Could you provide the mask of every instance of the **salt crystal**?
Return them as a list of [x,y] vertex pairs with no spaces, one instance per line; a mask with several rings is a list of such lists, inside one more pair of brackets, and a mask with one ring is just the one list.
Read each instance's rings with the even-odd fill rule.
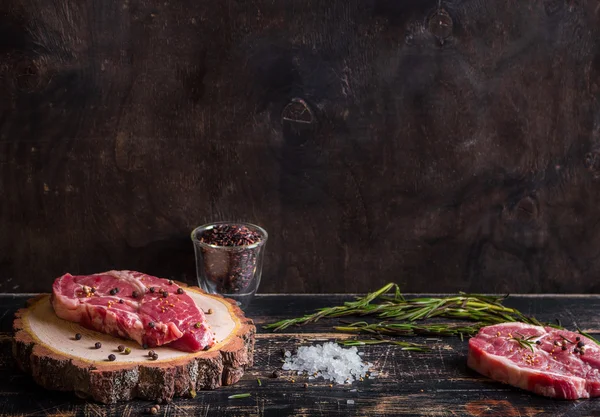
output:
[[293,356],[287,352],[285,354],[285,361],[282,368],[285,370],[295,371],[300,374],[306,373],[315,377],[322,377],[327,380],[333,381],[339,384],[350,383],[365,377],[372,363],[363,363],[355,346],[347,349],[343,348],[337,344],[329,342],[322,345],[308,346],[303,346],[298,349],[297,354]]

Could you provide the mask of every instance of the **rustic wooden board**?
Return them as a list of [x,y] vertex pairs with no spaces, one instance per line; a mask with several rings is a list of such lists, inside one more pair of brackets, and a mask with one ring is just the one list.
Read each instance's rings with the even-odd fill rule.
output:
[[[537,396],[494,382],[475,373],[466,367],[467,342],[456,338],[445,338],[433,344],[433,354],[403,352],[391,346],[372,346],[361,348],[365,360],[372,362],[381,373],[377,378],[347,386],[332,386],[322,381],[310,381],[307,388],[303,387],[304,379],[298,377],[294,383],[284,376],[277,379],[268,378],[271,372],[281,366],[281,349],[292,349],[301,344],[322,342],[341,336],[330,332],[330,322],[324,321],[283,334],[265,333],[260,327],[274,318],[295,317],[309,310],[349,300],[351,296],[258,296],[246,314],[254,319],[258,330],[254,365],[235,386],[200,392],[195,399],[180,398],[161,408],[160,416],[246,416],[275,417],[283,415],[302,416],[316,415],[331,416],[386,416],[443,417],[447,416],[548,417],[596,416],[600,414],[600,400],[558,401]],[[0,296],[0,348],[0,415],[11,417],[22,416],[128,416],[139,415],[151,402],[137,400],[122,404],[104,406],[76,399],[72,395],[47,391],[39,387],[26,375],[15,368],[10,356],[10,335],[11,317],[28,296]],[[594,313],[600,310],[600,296],[572,296],[528,297],[516,296],[508,300],[510,305],[546,321],[559,318],[565,326],[573,328],[577,325],[600,335],[600,317]],[[248,392],[251,398],[233,400],[227,396]]]
[[268,292],[364,292],[393,279],[407,291],[570,292],[599,291],[600,187],[600,11],[597,0],[508,1],[504,0],[257,0],[251,1],[173,0],[4,0],[0,1],[0,257],[1,291],[46,291],[53,279],[66,271],[84,273],[121,267],[194,282],[194,263],[189,231],[201,223],[219,220],[247,220],[264,226],[269,232],[262,290]]
[[[206,318],[215,335],[216,343],[210,350],[193,353],[183,352],[166,347],[152,348],[159,356],[158,360],[153,360],[147,356],[148,349],[144,349],[136,343],[86,329],[76,323],[63,320],[57,317],[51,305],[49,295],[40,295],[31,300],[29,306],[18,311],[13,326],[15,331],[13,352],[15,360],[22,370],[32,375],[36,382],[47,389],[63,391],[73,391],[76,395],[104,403],[110,403],[138,398],[166,402],[177,396],[195,397],[197,391],[236,383],[253,361],[255,328],[251,320],[247,319],[234,301],[186,287],[187,293],[201,309],[213,311]],[[118,353],[118,345],[131,348],[131,354]],[[75,340],[74,335],[78,333],[82,335],[81,340]],[[109,354],[115,355],[116,360],[108,361]],[[97,349],[93,346],[100,341],[101,347]]]

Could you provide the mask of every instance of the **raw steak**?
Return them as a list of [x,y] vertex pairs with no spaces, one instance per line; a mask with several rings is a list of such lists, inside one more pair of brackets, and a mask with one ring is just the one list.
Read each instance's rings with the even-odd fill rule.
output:
[[[600,347],[592,340],[574,332],[518,323],[506,323],[482,328],[476,336],[469,340],[468,366],[478,372],[495,380],[545,396],[560,399],[574,399],[600,396]],[[580,348],[583,344],[583,354]]]
[[131,339],[147,347],[167,346],[183,351],[194,352],[214,345],[214,336],[207,323],[203,313],[186,292],[178,293],[178,285],[167,280],[133,271],[109,271],[100,274],[76,276],[67,274],[55,280],[51,300],[52,305],[57,315],[63,319],[78,323],[87,328],[119,337]]

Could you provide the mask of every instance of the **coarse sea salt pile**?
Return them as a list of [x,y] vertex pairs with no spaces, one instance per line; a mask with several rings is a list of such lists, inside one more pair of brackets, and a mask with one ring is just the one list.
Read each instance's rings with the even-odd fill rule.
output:
[[285,351],[285,361],[282,367],[283,370],[297,371],[298,374],[308,374],[312,378],[322,377],[327,380],[334,381],[339,384],[350,383],[366,376],[372,363],[363,363],[359,355],[356,347],[344,348],[335,343],[329,342],[322,345],[308,346],[299,347],[296,355],[292,355],[289,351]]

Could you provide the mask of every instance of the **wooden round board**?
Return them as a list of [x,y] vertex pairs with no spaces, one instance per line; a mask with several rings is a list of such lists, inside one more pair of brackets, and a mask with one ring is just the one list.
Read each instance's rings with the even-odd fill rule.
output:
[[[147,356],[147,351],[135,342],[118,338],[87,329],[75,323],[58,318],[51,307],[49,294],[44,294],[31,299],[28,307],[18,310],[13,326],[15,332],[13,354],[20,368],[32,375],[37,383],[48,389],[75,392],[78,396],[108,403],[139,398],[162,402],[169,401],[176,396],[195,396],[197,390],[212,389],[237,382],[253,361],[255,327],[250,319],[246,318],[234,301],[215,295],[206,294],[197,287],[187,287],[186,291],[205,312],[211,309],[212,313],[205,316],[215,335],[217,343],[210,350],[193,353],[184,352],[165,347],[153,348],[160,358],[153,360]],[[116,349],[119,344],[132,349],[130,354],[121,353]],[[108,361],[109,354],[117,356],[115,361]],[[77,332],[83,336],[79,341],[74,338]],[[94,346],[97,341],[103,346],[97,350]]]

